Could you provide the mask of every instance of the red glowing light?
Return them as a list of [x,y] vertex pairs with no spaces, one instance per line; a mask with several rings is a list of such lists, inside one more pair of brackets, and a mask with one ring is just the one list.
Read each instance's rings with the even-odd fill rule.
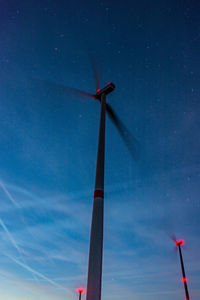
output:
[[85,292],[85,289],[83,288],[77,288],[76,291],[81,294]]
[[100,88],[98,88],[97,91],[97,93],[100,92]]
[[185,282],[183,283],[187,282],[187,278],[185,277],[183,277],[182,280],[182,282]]
[[175,240],[175,242],[177,246],[180,245],[180,246],[184,245],[184,241],[182,240],[178,240],[180,241]]
[[110,83],[112,82],[108,82],[108,85],[112,84]]

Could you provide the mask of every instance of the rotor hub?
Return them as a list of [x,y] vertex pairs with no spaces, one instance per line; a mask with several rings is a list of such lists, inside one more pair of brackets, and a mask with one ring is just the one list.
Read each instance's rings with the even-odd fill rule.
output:
[[106,94],[106,95],[110,93],[115,89],[115,85],[111,82],[107,84],[104,88],[100,89],[98,89],[96,95],[95,94],[96,98],[96,99],[100,100],[102,94]]

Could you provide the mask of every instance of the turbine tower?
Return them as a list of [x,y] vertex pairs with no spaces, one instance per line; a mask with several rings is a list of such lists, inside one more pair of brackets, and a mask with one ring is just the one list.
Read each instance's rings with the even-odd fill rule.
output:
[[178,240],[180,241],[175,240],[175,242],[178,248],[179,252],[181,266],[182,274],[182,280],[184,284],[184,285],[186,300],[190,300],[188,289],[187,282],[187,278],[185,272],[185,270],[183,260],[181,248],[182,245],[184,245],[184,241],[182,240]]
[[105,145],[105,133],[106,99],[106,95],[113,91],[115,87],[113,83],[109,83],[108,85],[101,90],[97,90],[96,98],[100,100],[101,104],[101,108],[99,130],[98,148],[97,152],[96,173],[95,184],[94,197],[92,219],[91,233],[90,240],[89,261],[88,272],[87,289],[86,300],[101,300],[101,291],[102,269],[102,263],[103,241],[103,226],[104,204],[104,179]]

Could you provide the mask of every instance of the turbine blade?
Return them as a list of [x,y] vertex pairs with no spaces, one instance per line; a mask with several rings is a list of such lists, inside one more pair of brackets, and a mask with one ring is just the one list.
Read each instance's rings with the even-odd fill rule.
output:
[[31,81],[35,83],[37,86],[39,85],[49,89],[54,89],[52,90],[57,91],[60,93],[64,93],[64,95],[68,95],[69,93],[73,95],[84,97],[96,99],[96,97],[94,94],[84,91],[61,84],[48,80],[44,80],[32,78]]
[[169,234],[170,239],[175,242],[177,239],[174,233],[170,233],[172,234]]
[[117,116],[116,114],[108,103],[106,105],[106,109],[109,116],[111,120],[116,127],[120,135],[127,147],[130,153],[135,160],[137,160],[139,157],[139,143],[129,130]]
[[96,92],[99,88],[100,90],[100,72],[97,64],[94,58],[90,52],[89,57],[91,64],[94,76],[95,82],[95,84]]
[[174,242],[174,246],[173,249],[176,254],[177,252],[177,245],[175,245],[177,239],[175,234],[173,233],[169,233],[169,238]]

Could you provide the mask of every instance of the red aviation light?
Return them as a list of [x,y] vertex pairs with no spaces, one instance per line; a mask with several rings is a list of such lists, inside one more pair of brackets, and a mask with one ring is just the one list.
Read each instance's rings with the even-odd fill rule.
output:
[[100,88],[99,87],[96,91],[97,93],[100,92]]
[[185,277],[183,277],[182,280],[183,283],[186,283],[187,282],[187,278]]
[[77,288],[76,291],[81,294],[85,292],[85,289],[83,288]]
[[177,246],[180,245],[180,246],[184,245],[184,240],[178,240],[180,241],[175,240],[175,242]]

